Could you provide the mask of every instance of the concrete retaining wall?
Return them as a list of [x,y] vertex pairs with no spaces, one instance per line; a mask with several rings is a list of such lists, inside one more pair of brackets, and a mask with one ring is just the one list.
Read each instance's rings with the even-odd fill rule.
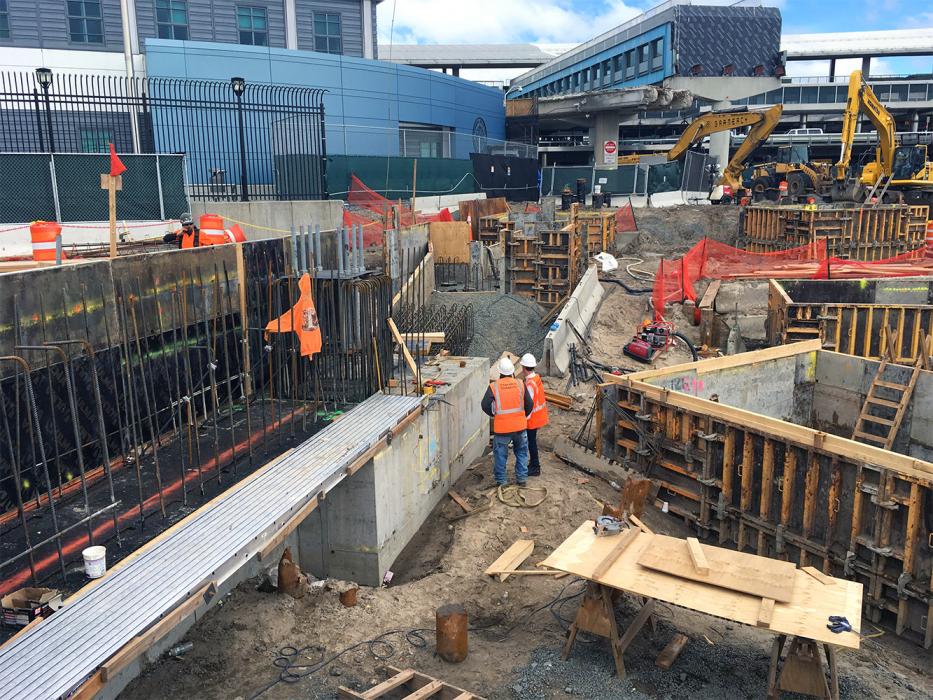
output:
[[561,376],[568,371],[570,360],[569,345],[573,344],[582,345],[573,329],[584,335],[604,295],[604,291],[598,279],[597,267],[593,264],[585,273],[557,318],[552,328],[545,337],[544,360],[542,364],[545,374],[552,376]]
[[379,585],[394,561],[467,466],[482,454],[489,440],[489,421],[480,408],[480,400],[488,382],[489,361],[484,358],[449,358],[441,361],[435,377],[432,368],[425,369],[432,377],[449,383],[436,393],[438,400],[430,400],[425,410],[364,467],[341,483],[298,529],[299,559],[301,567],[319,577],[330,576],[373,586]]
[[196,220],[201,214],[208,213],[218,214],[231,223],[236,222],[244,222],[248,225],[241,224],[247,237],[251,239],[275,237],[281,237],[294,226],[305,225],[320,225],[322,230],[332,230],[342,225],[343,204],[342,200],[322,200],[318,201],[191,201],[192,213]]

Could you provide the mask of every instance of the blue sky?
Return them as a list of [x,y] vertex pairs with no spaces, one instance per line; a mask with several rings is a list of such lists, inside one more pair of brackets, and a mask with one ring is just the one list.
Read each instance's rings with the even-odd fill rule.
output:
[[[415,43],[429,44],[522,43],[573,45],[587,40],[624,22],[659,3],[635,0],[433,0],[385,0],[378,5],[379,46],[387,46],[391,40],[399,44]],[[836,32],[933,27],[933,3],[922,0],[766,0],[765,4],[780,7],[784,34]],[[876,74],[930,72],[933,68],[933,58],[878,60]],[[791,63],[794,74],[822,74],[825,67]],[[489,79],[505,79],[523,71],[499,71],[483,76]],[[849,64],[839,65],[840,71],[849,69]]]

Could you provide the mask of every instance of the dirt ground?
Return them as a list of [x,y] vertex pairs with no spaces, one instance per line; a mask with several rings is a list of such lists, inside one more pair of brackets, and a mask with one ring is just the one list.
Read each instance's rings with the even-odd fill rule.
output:
[[[387,667],[414,668],[493,700],[584,697],[592,700],[696,697],[728,700],[765,697],[771,633],[661,604],[656,631],[646,626],[626,652],[627,679],[614,676],[612,658],[604,640],[582,637],[567,662],[559,654],[584,585],[573,577],[513,576],[501,583],[484,575],[483,570],[517,538],[533,538],[536,547],[523,568],[533,568],[585,520],[600,514],[603,502],[617,503],[618,495],[606,481],[584,475],[549,452],[556,436],[577,434],[591,405],[593,384],[569,387],[566,380],[547,378],[547,387],[576,397],[572,410],[551,409],[551,424],[539,433],[543,474],[530,484],[547,488],[547,497],[537,508],[515,508],[496,500],[488,454],[468,469],[454,487],[476,510],[468,518],[452,500],[444,498],[393,566],[394,578],[390,586],[360,589],[358,605],[344,609],[337,596],[343,582],[317,584],[301,599],[262,590],[260,579],[245,582],[193,628],[187,638],[194,647],[181,657],[161,660],[130,685],[121,697],[131,700],[158,698],[252,699],[336,698],[339,685],[365,690],[388,676]],[[884,630],[881,635],[863,639],[861,650],[839,652],[840,689],[843,699],[933,698],[929,652]],[[660,256],[683,251],[705,233],[725,241],[737,227],[735,207],[703,207],[638,211],[639,237],[630,252],[645,260],[640,268],[653,271]],[[604,281],[606,295],[588,337],[594,360],[628,369],[646,368],[621,354],[639,321],[650,316],[645,295],[629,293],[618,285]],[[470,620],[469,657],[461,664],[449,664],[435,656],[434,615],[436,608],[451,601],[465,605]],[[660,670],[653,661],[677,630],[691,639],[670,671]],[[657,532],[681,536],[690,534],[683,522],[650,507],[643,520]],[[664,366],[690,360],[689,351],[681,344],[671,348],[652,365]],[[623,599],[618,615],[623,630],[635,612],[634,604]],[[676,317],[677,328],[696,341],[696,330],[686,318]],[[632,288],[651,286],[619,271],[615,274]],[[277,664],[292,665],[290,683]],[[879,632],[865,621],[864,632]]]
[[[547,489],[547,498],[538,508],[518,509],[493,500],[487,509],[457,520],[462,511],[448,499],[442,501],[394,567],[396,579],[389,587],[360,589],[358,606],[344,609],[335,590],[319,589],[297,600],[283,594],[259,592],[257,579],[244,583],[193,629],[187,638],[195,647],[184,656],[160,661],[122,693],[124,699],[172,698],[245,699],[335,698],[340,685],[362,690],[386,678],[386,666],[411,667],[492,699],[519,698],[654,698],[696,696],[712,698],[764,697],[771,634],[670,606],[662,606],[656,633],[646,627],[626,653],[629,677],[621,681],[612,674],[612,659],[603,641],[583,640],[567,663],[559,659],[561,645],[582,584],[569,577],[513,576],[502,584],[484,575],[483,570],[517,538],[533,538],[536,546],[524,569],[543,559],[584,520],[600,513],[602,501],[616,502],[617,494],[604,482],[584,475],[545,451],[542,455],[542,477],[532,482]],[[843,698],[929,698],[928,653],[888,633],[878,639],[864,640],[862,650],[839,654]],[[471,625],[469,658],[461,664],[448,664],[434,655],[434,610],[449,601],[465,605]],[[454,488],[478,508],[489,500],[492,483],[488,457],[469,468]],[[690,642],[671,670],[662,672],[652,661],[677,630],[690,636]],[[280,650],[288,646],[299,648],[297,674],[320,668],[293,683],[277,682],[281,670],[274,665]],[[656,531],[685,536],[686,528],[675,519],[651,508],[644,519]],[[548,444],[556,432],[579,425],[584,407],[564,413],[545,432]],[[631,619],[635,609],[628,603],[622,605],[620,625]],[[320,662],[349,648],[347,652],[322,667]],[[364,644],[382,634],[386,644]]]

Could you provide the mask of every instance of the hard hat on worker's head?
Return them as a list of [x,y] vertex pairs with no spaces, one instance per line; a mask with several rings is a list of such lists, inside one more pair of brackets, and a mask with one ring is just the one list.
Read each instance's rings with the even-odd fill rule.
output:
[[504,357],[499,360],[498,368],[500,375],[510,376],[514,376],[515,369],[513,363],[506,357]]
[[526,368],[531,369],[535,368],[537,363],[535,357],[530,353],[525,353],[521,358],[520,363],[522,367]]
[[183,226],[193,225],[193,216],[189,213],[183,213],[180,217],[180,224]]

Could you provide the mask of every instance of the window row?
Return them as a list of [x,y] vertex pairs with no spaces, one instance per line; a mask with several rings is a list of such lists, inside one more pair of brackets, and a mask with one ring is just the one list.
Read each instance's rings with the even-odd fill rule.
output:
[[523,96],[547,96],[611,86],[655,72],[663,68],[664,62],[664,41],[662,37],[626,51],[592,66],[587,67],[535,89]]
[[[69,39],[73,44],[104,44],[104,33],[101,0],[66,0],[65,6]],[[155,0],[156,37],[165,39],[186,40],[190,38],[187,0]],[[240,45],[269,46],[269,32],[267,8],[263,6],[244,4],[236,6],[236,26]],[[343,53],[341,18],[339,13],[315,13],[312,18],[315,51],[339,54]],[[11,39],[9,0],[0,0],[0,39]]]

